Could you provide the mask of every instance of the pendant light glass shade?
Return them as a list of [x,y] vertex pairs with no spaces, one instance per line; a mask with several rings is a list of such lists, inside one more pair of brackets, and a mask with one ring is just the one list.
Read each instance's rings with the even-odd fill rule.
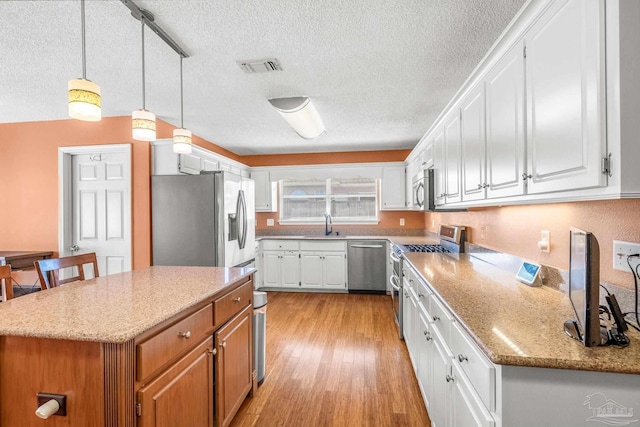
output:
[[188,154],[192,152],[192,135],[191,131],[183,128],[173,130],[173,152],[181,154]]
[[68,102],[69,116],[72,118],[85,121],[101,121],[101,95],[100,88],[97,84],[85,79],[73,79],[68,82]]
[[82,44],[82,78],[68,81],[68,102],[69,116],[72,118],[87,121],[101,121],[101,94],[100,87],[96,84],[86,79],[86,56],[85,33],[85,0],[81,0],[81,22]]
[[132,135],[133,139],[141,141],[156,141],[156,116],[151,112],[143,109],[132,112]]
[[174,153],[183,154],[188,154],[192,152],[192,132],[184,128],[184,120],[183,97],[183,82],[182,63],[183,57],[181,54],[180,59],[180,80],[181,124],[181,128],[173,130],[173,149]]

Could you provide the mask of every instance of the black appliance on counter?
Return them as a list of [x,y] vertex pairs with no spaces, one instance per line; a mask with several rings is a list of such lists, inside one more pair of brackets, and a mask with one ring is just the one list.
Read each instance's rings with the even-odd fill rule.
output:
[[403,319],[402,315],[403,307],[402,289],[403,285],[403,276],[402,272],[404,259],[403,254],[407,252],[453,253],[463,253],[466,239],[466,228],[462,226],[441,225],[439,231],[440,244],[395,244],[392,246],[390,256],[393,262],[393,269],[390,278],[392,302],[394,310],[395,318],[400,338],[403,338]]

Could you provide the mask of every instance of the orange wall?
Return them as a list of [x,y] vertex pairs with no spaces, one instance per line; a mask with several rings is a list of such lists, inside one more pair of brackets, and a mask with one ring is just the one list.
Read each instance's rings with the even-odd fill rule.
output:
[[[436,231],[439,224],[457,224],[472,227],[468,239],[474,243],[562,269],[568,271],[569,259],[569,228],[573,226],[594,233],[599,242],[601,280],[627,287],[633,287],[633,277],[631,273],[613,270],[613,240],[640,242],[640,199],[616,200],[566,203],[486,208],[478,208],[468,212],[450,213],[425,213],[425,228],[431,231]],[[540,252],[537,247],[541,229],[550,231],[551,250],[549,254]],[[481,233],[481,226],[485,226],[485,235],[483,240]]]
[[[0,124],[0,183],[4,192],[9,195],[9,203],[0,209],[0,250],[45,250],[58,252],[58,147],[132,143],[132,239],[133,269],[149,267],[151,260],[150,207],[150,144],[131,140],[131,117],[109,117],[93,123],[74,120],[67,120]],[[195,144],[219,153],[235,160],[240,160],[238,156],[194,135],[193,140]],[[174,127],[166,122],[158,121],[158,138],[171,138]]]
[[351,152],[317,153],[266,155],[252,155],[242,156],[242,162],[252,167],[263,166],[283,166],[300,165],[323,164],[386,162],[404,161],[409,154],[411,150],[390,150],[388,151],[373,151]]

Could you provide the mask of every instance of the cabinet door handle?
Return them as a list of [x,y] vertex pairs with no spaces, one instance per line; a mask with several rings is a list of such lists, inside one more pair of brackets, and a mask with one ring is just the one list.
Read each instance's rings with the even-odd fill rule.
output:
[[220,345],[220,347],[224,349],[225,347],[226,349],[226,341],[223,341]]
[[187,332],[178,332],[178,336],[181,338],[189,339],[191,336],[191,332],[189,331],[185,331]]
[[458,354],[458,359],[461,364],[464,361],[468,361],[468,358],[462,354]]
[[212,348],[207,350],[207,354],[215,356],[217,354],[217,350],[216,348]]
[[433,315],[432,317],[434,321],[436,321],[440,320],[440,317],[436,315]]
[[483,188],[488,188],[489,186],[489,184],[485,183],[483,184]]
[[477,188],[480,189],[484,188],[483,187],[483,184],[478,184]]
[[424,297],[424,294],[419,293],[418,296],[419,300],[420,299]]
[[454,381],[454,378],[451,376],[447,374],[446,377],[446,381],[449,382]]
[[532,178],[532,175],[530,174],[523,173],[522,176],[523,181],[527,181],[525,180],[530,179]]
[[432,341],[433,339],[430,333],[427,333],[426,340],[428,341]]
[[236,297],[232,299],[234,300],[233,301],[237,303],[239,303],[241,299],[241,297]]

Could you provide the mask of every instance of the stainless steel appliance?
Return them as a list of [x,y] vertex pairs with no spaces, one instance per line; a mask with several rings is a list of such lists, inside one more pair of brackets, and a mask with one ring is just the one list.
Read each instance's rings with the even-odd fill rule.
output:
[[348,289],[350,293],[377,293],[382,294],[386,293],[386,241],[364,240],[359,241],[348,241],[348,248],[347,256],[348,264]]
[[390,256],[393,263],[393,268],[392,273],[389,279],[392,289],[391,293],[395,319],[397,325],[400,338],[403,338],[403,319],[402,315],[403,309],[403,300],[402,296],[403,280],[403,254],[407,252],[453,253],[463,253],[466,239],[466,228],[462,226],[441,225],[439,231],[439,237],[440,241],[438,245],[430,244],[394,244],[391,249]]
[[159,175],[152,176],[152,244],[154,265],[206,266],[221,266],[228,267],[249,265],[255,259],[255,232],[254,181],[226,171],[205,172],[200,175],[181,175],[177,176]]

